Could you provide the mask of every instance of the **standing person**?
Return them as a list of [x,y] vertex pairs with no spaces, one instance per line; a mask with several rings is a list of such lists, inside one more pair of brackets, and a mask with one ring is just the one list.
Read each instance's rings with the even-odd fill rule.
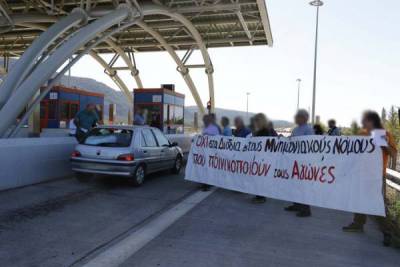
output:
[[143,113],[144,115],[143,109],[141,107],[137,107],[135,108],[134,121],[134,125],[145,125],[145,119]]
[[[203,116],[203,123],[204,127],[202,133],[204,135],[215,136],[220,134],[220,131],[213,121],[213,119],[211,115],[209,114]],[[211,186],[207,184],[201,184],[200,187],[202,191],[209,191],[209,190]]]
[[315,124],[313,127],[313,128],[315,135],[324,135],[325,133],[324,129],[323,128],[320,124]]
[[248,128],[246,127],[242,118],[238,116],[234,120],[234,124],[236,128],[233,134],[236,137],[240,137],[245,138],[252,134],[252,131]]
[[336,121],[334,119],[330,119],[329,121],[328,119],[328,125],[329,129],[328,131],[328,135],[333,136],[339,136],[341,135],[341,131],[340,130],[336,125]]
[[[277,134],[273,128],[270,128],[274,126],[270,124],[269,123],[267,118],[263,113],[259,113],[254,116],[254,121],[255,131],[253,135],[254,137],[265,136],[277,136]],[[265,203],[266,201],[266,197],[262,196],[255,196],[252,200],[253,203]]]
[[268,128],[270,131],[272,135],[270,136],[278,136],[278,133],[275,131],[273,122],[269,120],[268,121]]
[[[296,114],[295,117],[295,122],[297,126],[293,130],[291,136],[296,137],[294,136],[299,136],[314,135],[314,131],[312,127],[308,124],[309,117],[309,113],[305,110],[303,109],[299,109]],[[307,217],[311,216],[311,210],[309,205],[302,204],[298,203],[293,203],[292,205],[285,208],[286,211],[293,211],[297,212],[296,216],[299,217]]]
[[209,115],[211,122],[211,124],[215,125],[218,128],[219,134],[222,134],[222,131],[220,127],[217,123],[217,118],[215,113],[210,113]]
[[220,134],[220,131],[216,124],[215,124],[211,115],[209,114],[203,116],[203,123],[204,127],[202,133],[204,135],[214,136]]
[[222,135],[225,136],[232,136],[232,130],[230,126],[230,123],[229,118],[224,116],[224,117],[221,118],[222,131]]
[[[394,157],[397,155],[397,150],[395,142],[393,136],[388,132],[386,132],[387,147],[381,147],[383,158],[383,173],[382,188],[382,192],[385,202],[386,213],[387,215],[386,196],[386,169],[388,165],[389,156]],[[371,135],[372,131],[379,129],[384,129],[380,118],[378,114],[374,111],[365,111],[362,118],[362,123],[363,129],[361,132],[362,135]],[[367,215],[363,214],[354,214],[353,222],[349,225],[342,228],[346,232],[363,232],[367,219]],[[383,234],[383,246],[390,246],[392,238],[390,232],[391,232],[390,219],[386,217],[376,216],[381,230]]]
[[253,115],[251,118],[250,116],[248,128],[251,130],[252,134],[256,131],[255,126],[255,119]]
[[97,114],[95,105],[91,103],[89,103],[84,110],[82,110],[76,114],[75,118],[74,119],[74,123],[76,127],[76,138],[80,144],[81,143],[82,143],[86,137],[87,133],[94,127],[96,126],[99,121],[99,119],[98,114]]

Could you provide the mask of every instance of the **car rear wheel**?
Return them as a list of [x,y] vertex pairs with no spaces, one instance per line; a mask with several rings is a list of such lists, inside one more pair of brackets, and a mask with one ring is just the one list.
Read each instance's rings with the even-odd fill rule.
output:
[[144,182],[146,174],[145,170],[145,166],[143,165],[138,165],[133,175],[129,180],[130,184],[137,187],[137,186],[141,186]]
[[87,173],[75,172],[75,176],[79,182],[81,182],[85,183],[90,181],[92,177],[92,174]]
[[174,165],[171,171],[175,174],[179,174],[182,168],[183,162],[183,160],[181,156],[179,154],[175,160]]

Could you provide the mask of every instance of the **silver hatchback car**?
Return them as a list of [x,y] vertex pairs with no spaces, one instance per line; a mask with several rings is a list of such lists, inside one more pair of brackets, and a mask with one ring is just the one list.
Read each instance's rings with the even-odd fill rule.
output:
[[72,168],[79,180],[85,180],[93,174],[102,174],[127,177],[132,185],[138,186],[144,183],[146,174],[164,170],[170,170],[174,173],[179,173],[182,167],[183,159],[183,153],[176,143],[171,143],[159,129],[147,126],[102,126],[93,129],[89,132],[86,138],[81,144],[77,145],[71,157]]

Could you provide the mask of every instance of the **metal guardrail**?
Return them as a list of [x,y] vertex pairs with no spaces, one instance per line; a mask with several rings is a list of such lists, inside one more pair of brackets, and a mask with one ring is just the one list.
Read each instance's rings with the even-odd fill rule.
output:
[[400,172],[395,171],[391,169],[387,169],[387,177],[390,179],[386,179],[386,184],[395,189],[398,191],[400,191]]

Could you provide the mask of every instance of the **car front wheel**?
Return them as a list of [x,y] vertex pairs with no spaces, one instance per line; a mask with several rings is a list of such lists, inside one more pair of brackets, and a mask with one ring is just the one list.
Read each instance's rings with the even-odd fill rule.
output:
[[177,174],[179,174],[182,168],[183,162],[183,160],[181,156],[179,156],[181,155],[177,156],[176,161],[175,159],[174,165],[172,169],[172,173]]
[[139,165],[135,170],[134,174],[133,175],[129,180],[130,183],[134,186],[139,186],[143,184],[145,179],[145,166],[143,165]]

